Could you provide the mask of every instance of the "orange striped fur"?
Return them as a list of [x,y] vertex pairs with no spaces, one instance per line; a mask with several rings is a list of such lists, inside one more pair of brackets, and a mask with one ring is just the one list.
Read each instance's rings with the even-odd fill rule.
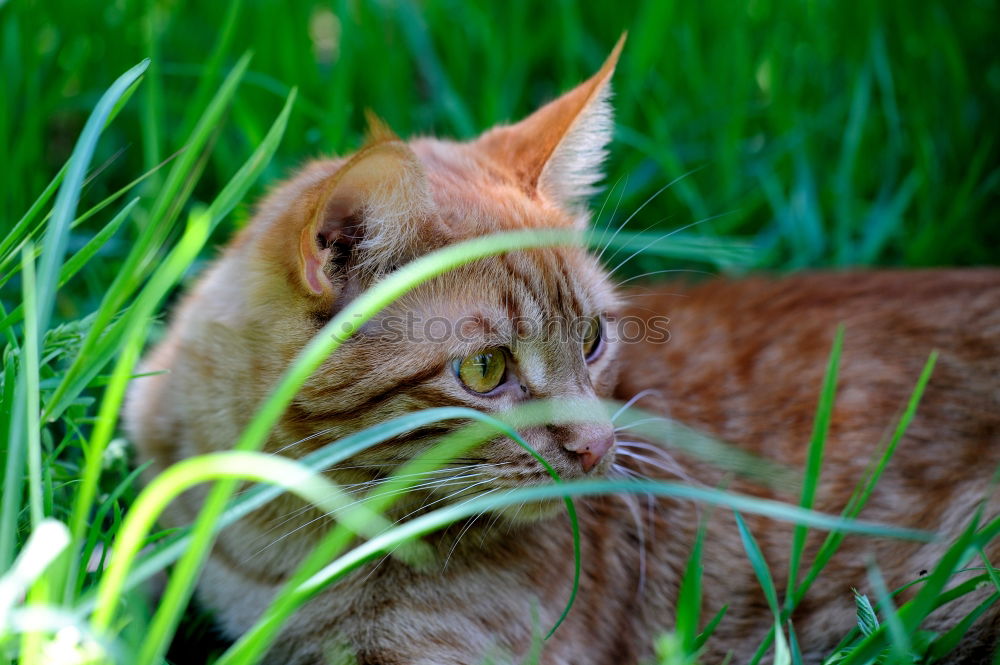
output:
[[[332,354],[305,384],[266,444],[267,451],[297,457],[351,432],[420,408],[457,404],[495,413],[535,398],[576,399],[588,413],[603,414],[598,399],[643,396],[638,404],[783,464],[802,468],[829,345],[838,322],[847,325],[840,383],[817,508],[838,513],[903,405],[930,350],[940,349],[941,359],[919,414],[862,517],[956,534],[989,488],[990,474],[1000,460],[1000,274],[997,270],[832,273],[687,285],[620,294],[595,258],[577,246],[508,253],[459,268],[414,290]],[[461,240],[512,228],[584,228],[590,219],[584,203],[596,184],[611,129],[609,81],[622,44],[594,77],[516,125],[499,127],[468,143],[425,138],[404,143],[376,122],[369,143],[354,156],[313,162],[275,189],[174,313],[167,336],[145,359],[145,371],[168,370],[133,382],[125,415],[130,435],[153,475],[181,458],[229,448],[291,360],[342,305],[403,262]],[[552,626],[570,594],[574,556],[567,518],[557,506],[534,506],[462,522],[428,539],[439,556],[433,564],[416,568],[392,556],[364,567],[309,602],[286,626],[266,662],[281,665],[326,663],[468,665],[492,656],[495,662],[521,662],[538,630]],[[729,650],[745,663],[773,621],[729,515],[683,502],[617,496],[579,500],[583,572],[579,597],[566,622],[545,645],[540,662],[550,665],[633,664],[649,658],[656,635],[673,627],[679,580],[700,518],[710,517],[705,546],[705,620],[726,603],[730,607],[702,661],[718,663]],[[331,522],[316,511],[286,496],[222,532],[197,589],[231,638],[247,630]],[[795,494],[726,478],[708,464],[645,446],[619,431],[616,450],[603,450],[614,434],[609,416],[587,422],[526,428],[521,433],[564,478],[594,477],[623,472],[705,483],[794,502]],[[852,587],[864,588],[866,564],[873,556],[893,588],[932,566],[945,547],[851,537],[794,616],[799,642],[813,664],[854,625]],[[393,519],[499,488],[550,482],[541,465],[511,441],[497,438],[456,461],[392,508]],[[519,327],[598,315],[610,326],[623,317],[670,316],[669,342],[621,343],[607,338],[588,362],[578,342],[553,336],[519,337]],[[384,477],[453,427],[450,423],[381,444],[328,473],[333,480],[358,487]],[[496,392],[481,396],[461,386],[452,361],[485,348],[509,347],[507,376]],[[791,526],[747,517],[773,571],[787,570]],[[416,341],[379,336],[407,316],[461,323],[462,335]],[[999,630],[994,611],[981,619],[956,659],[979,663]],[[162,520],[171,527],[192,521],[206,492],[195,489],[173,504]],[[947,627],[985,595],[936,611],[931,628]],[[805,562],[812,560],[821,536],[809,537]]]

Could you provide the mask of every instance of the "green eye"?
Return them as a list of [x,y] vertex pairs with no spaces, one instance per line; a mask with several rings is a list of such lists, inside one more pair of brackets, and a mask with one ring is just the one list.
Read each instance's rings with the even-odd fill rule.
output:
[[478,393],[487,393],[497,387],[504,379],[506,368],[505,354],[500,349],[495,349],[471,354],[460,361],[456,361],[456,373],[464,385],[471,390]]
[[582,347],[584,358],[589,361],[595,358],[600,348],[602,323],[600,316],[591,318],[588,322],[583,339]]

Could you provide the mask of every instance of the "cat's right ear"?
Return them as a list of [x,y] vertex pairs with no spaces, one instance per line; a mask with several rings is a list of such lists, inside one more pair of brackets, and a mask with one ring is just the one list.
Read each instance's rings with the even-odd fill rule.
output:
[[309,295],[319,297],[336,296],[338,271],[353,266],[371,275],[413,258],[418,244],[416,236],[422,223],[431,213],[431,199],[425,176],[415,155],[403,142],[387,134],[384,127],[375,127],[374,141],[333,172],[306,186],[293,204],[267,232],[264,240],[265,250],[284,265],[291,279]]

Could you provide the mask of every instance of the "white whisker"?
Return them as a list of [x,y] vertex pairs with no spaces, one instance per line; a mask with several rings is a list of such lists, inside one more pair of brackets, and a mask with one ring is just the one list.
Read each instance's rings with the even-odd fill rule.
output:
[[612,415],[611,420],[613,422],[625,411],[639,400],[647,396],[656,394],[662,396],[661,392],[655,389],[646,389],[641,391],[627,401]]
[[665,269],[661,270],[651,271],[634,276],[618,282],[614,285],[619,289],[628,283],[642,278],[656,275],[681,272],[711,275],[715,274],[707,271],[691,269]]
[[[704,167],[697,167],[677,177],[673,180],[665,185],[655,192],[649,197],[620,225],[618,229],[608,242],[608,246],[629,221],[630,221],[651,202],[663,192],[673,185]],[[609,257],[609,261],[617,255],[618,250]],[[603,254],[603,250],[598,257],[599,260]]]
[[620,455],[647,464],[695,485],[703,486],[703,484],[693,478],[671,457],[667,454],[663,454],[660,459],[655,459],[629,450],[627,446],[619,446],[616,450],[616,455]]
[[[599,226],[608,201],[624,178],[625,184],[619,192],[619,197],[614,211],[611,215],[611,220],[616,215],[628,183],[628,173],[618,178],[615,184],[609,191],[603,202],[600,210],[595,218],[593,227]],[[607,246],[603,244],[610,226],[606,225],[602,229],[601,237],[596,244],[601,247],[601,254]],[[599,253],[598,260],[601,257]]]
[[[491,482],[495,478],[489,478],[466,486],[452,493],[428,503],[426,501],[416,508],[405,515],[396,520],[391,526],[397,525],[407,518],[424,509],[450,499],[481,485]],[[481,492],[478,496],[482,496]]]
[[662,417],[648,417],[614,428],[615,433],[621,432],[650,422],[664,422],[668,423],[672,422],[668,418]]
[[[449,562],[451,557],[465,533],[469,530],[473,523],[486,513],[478,513],[472,516],[466,524],[461,530],[453,543],[446,556],[442,568],[446,568]],[[477,495],[457,505],[461,506],[473,500],[483,497],[500,490],[502,488],[493,488]]]
[[651,247],[655,244],[662,241],[671,236],[700,224],[722,217],[731,213],[722,213],[720,214],[707,217],[670,231],[652,240],[629,256],[608,272],[608,277],[612,276],[624,265],[633,258]]
[[625,493],[616,495],[624,502],[634,521],[636,530],[639,559],[639,579],[637,587],[637,595],[641,595],[644,588],[646,576],[646,561],[645,530],[639,510],[636,496],[634,494]]
[[[628,221],[627,218],[602,247],[596,258],[598,262],[614,239]],[[605,227],[605,233],[616,216],[623,198],[628,182],[626,174],[626,181],[625,185],[621,190],[615,208],[610,217],[608,226]],[[605,237],[602,234],[602,243]]]
[[335,428],[325,428],[327,429],[320,430],[308,436],[286,445],[275,451],[270,454],[279,454],[304,442],[309,441],[334,431]]

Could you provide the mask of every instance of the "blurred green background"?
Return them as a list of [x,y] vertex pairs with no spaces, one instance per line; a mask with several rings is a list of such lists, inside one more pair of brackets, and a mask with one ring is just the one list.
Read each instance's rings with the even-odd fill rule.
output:
[[[830,2],[798,0],[700,1],[651,0],[503,2],[372,0],[246,2],[11,0],[0,5],[0,55],[2,63],[0,226],[10,228],[65,161],[93,104],[114,78],[146,56],[153,58],[147,78],[102,139],[95,164],[103,164],[86,188],[81,206],[91,205],[176,153],[227,69],[248,49],[255,56],[195,186],[195,200],[211,200],[265,134],[292,85],[300,94],[281,147],[253,194],[220,232],[225,235],[250,216],[254,197],[307,158],[352,151],[360,142],[365,108],[376,110],[399,133],[470,137],[499,121],[517,119],[596,70],[623,29],[630,35],[615,81],[618,126],[608,170],[612,196],[600,223],[617,225],[662,186],[684,175],[628,223],[635,230],[676,228],[700,221],[686,233],[750,238],[757,248],[755,266],[774,269],[867,265],[962,265],[1000,262],[997,141],[1000,134],[1000,13],[995,0]],[[106,285],[134,230],[126,227],[74,287],[81,307]],[[74,231],[70,249],[80,245],[116,211],[112,208]],[[630,267],[633,273],[662,267],[656,259],[640,257]],[[138,188],[146,197],[156,191],[160,171]]]

